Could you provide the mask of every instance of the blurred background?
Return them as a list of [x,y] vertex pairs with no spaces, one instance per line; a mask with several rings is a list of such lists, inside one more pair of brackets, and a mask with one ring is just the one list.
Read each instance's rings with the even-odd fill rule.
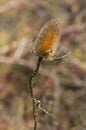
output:
[[39,73],[37,75],[33,80],[33,86],[34,94],[37,99],[41,101],[43,107],[47,109],[51,113],[57,117],[53,118],[38,110],[36,110],[38,114],[37,119],[38,123],[37,130],[86,130],[86,0],[0,0],[0,130],[33,130],[33,120],[32,105],[31,98],[29,92],[28,80],[30,75],[32,71],[35,67],[37,61],[37,57],[31,52],[31,44],[34,45],[34,41],[36,38],[40,29],[46,21],[56,17],[61,24],[62,35],[60,41],[67,49],[72,50],[71,54],[60,62],[53,62],[43,61],[40,67]]

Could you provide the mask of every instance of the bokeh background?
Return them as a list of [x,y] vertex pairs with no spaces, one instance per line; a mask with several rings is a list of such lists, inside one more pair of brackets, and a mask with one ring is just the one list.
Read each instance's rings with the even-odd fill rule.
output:
[[38,120],[37,130],[86,130],[86,0],[0,0],[0,130],[33,130],[33,121],[32,104],[30,95],[28,90],[29,90],[28,80],[30,75],[32,71],[35,67],[37,61],[37,57],[31,52],[31,44],[34,45],[34,41],[37,36],[40,29],[43,25],[47,21],[56,17],[61,24],[62,34],[60,42],[67,48],[73,52],[66,58],[59,62],[58,61],[54,62],[43,61],[40,67],[39,72],[33,81],[33,86],[34,94],[37,99],[41,101],[42,106],[48,110],[51,113],[57,117],[55,118],[49,117],[49,116],[37,109],[37,122]]

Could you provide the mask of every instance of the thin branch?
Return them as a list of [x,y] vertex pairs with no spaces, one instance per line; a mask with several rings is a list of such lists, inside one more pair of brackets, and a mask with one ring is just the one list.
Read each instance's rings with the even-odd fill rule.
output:
[[39,57],[35,70],[33,71],[31,77],[30,75],[29,83],[30,93],[32,100],[33,106],[33,110],[34,124],[34,130],[36,130],[37,126],[36,115],[35,110],[36,112],[35,104],[35,100],[33,92],[32,84],[32,80],[36,75],[39,69],[42,59],[42,57]]

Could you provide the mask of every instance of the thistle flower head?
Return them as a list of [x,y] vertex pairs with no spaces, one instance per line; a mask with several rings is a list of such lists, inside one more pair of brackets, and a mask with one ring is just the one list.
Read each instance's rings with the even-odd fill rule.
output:
[[34,47],[34,53],[38,56],[40,56],[49,60],[52,59],[52,58],[55,54],[59,45],[60,35],[60,27],[58,21],[55,19],[48,21],[42,28],[38,35],[37,39],[35,40]]
[[52,61],[62,59],[70,54],[70,51],[68,50],[62,45],[60,43],[61,32],[60,25],[56,19],[51,19],[53,20],[48,21],[42,28],[38,35],[38,36],[35,41],[33,49],[34,54],[38,56],[39,57],[45,58],[46,59],[50,61]]

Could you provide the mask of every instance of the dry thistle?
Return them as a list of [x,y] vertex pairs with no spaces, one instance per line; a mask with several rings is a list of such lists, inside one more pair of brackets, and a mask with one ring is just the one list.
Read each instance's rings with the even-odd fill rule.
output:
[[53,19],[55,20],[51,20],[49,21],[44,25],[39,33],[39,34],[34,44],[34,52],[37,56],[45,58],[48,60],[52,60],[53,55],[54,56],[59,45],[60,35],[60,27],[58,22],[56,21],[58,20]]
[[56,60],[62,59],[63,58],[68,55],[70,54],[65,50],[64,49],[63,47],[62,49],[59,43],[60,39],[60,26],[57,20],[53,19],[55,20],[51,20],[46,23],[42,28],[34,44],[33,50],[34,54],[38,56],[38,61],[36,65],[36,67],[31,76],[30,75],[29,83],[30,89],[30,93],[32,100],[33,104],[33,108],[34,124],[34,130],[36,130],[37,126],[36,113],[36,106],[37,102],[38,104],[39,109],[43,111],[47,114],[53,117],[55,116],[51,114],[48,111],[41,107],[41,106],[40,102],[35,99],[33,92],[32,84],[32,80],[36,75],[39,69],[42,59],[44,58],[51,61]]
[[45,58],[46,59],[50,61],[58,60],[63,58],[69,55],[70,53],[70,51],[67,51],[64,47],[64,46],[60,44],[61,31],[60,24],[59,25],[58,20],[54,19],[53,19],[49,21],[48,21],[42,28],[38,35],[37,39],[36,39],[34,44],[33,49],[34,54],[38,56],[39,57]]

